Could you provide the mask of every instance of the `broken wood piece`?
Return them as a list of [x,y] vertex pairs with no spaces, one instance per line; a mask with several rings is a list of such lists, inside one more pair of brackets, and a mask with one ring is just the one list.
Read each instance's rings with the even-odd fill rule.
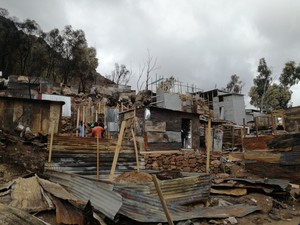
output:
[[126,121],[122,121],[120,132],[118,138],[117,144],[116,147],[113,161],[109,177],[110,180],[113,180],[114,175],[117,163],[120,150],[123,137],[126,126]]
[[98,181],[99,179],[99,172],[100,168],[99,153],[100,153],[99,146],[99,136],[97,136],[97,154],[96,152],[97,156],[97,168],[96,177]]
[[137,167],[137,172],[140,172],[140,168],[139,161],[138,152],[136,140],[135,134],[132,128],[131,131],[131,132],[134,144],[135,155],[136,159]]
[[153,181],[159,197],[165,214],[168,222],[169,224],[170,225],[174,225],[173,221],[169,212],[165,199],[164,199],[162,191],[161,191],[159,182],[156,176],[157,175],[152,175]]
[[51,163],[52,152],[53,144],[54,128],[55,124],[53,120],[51,123],[51,132],[50,143],[49,154],[48,159],[48,163]]
[[210,154],[212,146],[212,142],[210,141],[212,141],[211,132],[211,118],[209,118],[208,121],[208,125],[206,133],[206,139],[205,137],[206,143],[206,157],[207,155],[206,162],[206,173],[209,173],[210,165]]
[[242,196],[247,194],[247,189],[245,188],[241,188],[225,189],[219,189],[211,188],[211,193],[216,194],[222,194],[229,195],[238,196]]
[[272,163],[276,163],[280,162],[281,154],[279,153],[275,153],[268,151],[247,151],[245,152],[244,153],[244,159],[247,160],[254,160],[258,162]]

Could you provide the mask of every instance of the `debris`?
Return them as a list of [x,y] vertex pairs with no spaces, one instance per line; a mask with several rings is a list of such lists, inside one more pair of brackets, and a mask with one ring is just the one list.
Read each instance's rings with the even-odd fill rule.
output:
[[152,180],[152,176],[149,174],[142,172],[138,172],[135,171],[131,172],[127,172],[123,173],[117,177],[115,178],[114,182],[119,183],[140,183],[151,182]]
[[46,223],[37,218],[22,210],[12,207],[0,203],[0,218],[1,224],[17,224],[36,225],[45,225]]
[[211,193],[216,194],[223,194],[228,195],[239,196],[246,195],[247,193],[247,189],[245,188],[238,188],[224,189],[220,190],[212,188],[211,189]]
[[230,224],[237,224],[238,222],[235,217],[228,217],[227,220]]

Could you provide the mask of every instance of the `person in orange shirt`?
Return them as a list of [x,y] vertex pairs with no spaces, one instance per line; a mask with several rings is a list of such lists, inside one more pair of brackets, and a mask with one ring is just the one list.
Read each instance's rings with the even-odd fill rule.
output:
[[97,122],[94,123],[94,128],[92,130],[92,135],[93,137],[97,137],[102,138],[102,133],[104,132],[104,128],[100,126],[99,126]]

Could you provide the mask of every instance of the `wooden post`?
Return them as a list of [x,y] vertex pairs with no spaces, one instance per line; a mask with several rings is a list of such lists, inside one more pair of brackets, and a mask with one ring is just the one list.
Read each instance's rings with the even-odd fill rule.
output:
[[245,137],[247,132],[246,131],[246,122],[244,117],[243,120],[243,137]]
[[98,110],[96,110],[95,113],[95,122],[98,122]]
[[100,156],[99,141],[99,137],[97,134],[97,173],[96,174],[97,180],[99,180],[99,176],[100,164],[100,157],[98,156]]
[[206,173],[209,174],[210,164],[210,158],[211,146],[212,148],[211,143],[212,145],[211,140],[211,118],[208,119],[208,124],[206,134],[206,153],[207,157],[206,164]]
[[48,163],[51,163],[52,153],[53,144],[54,132],[55,123],[54,120],[51,122],[51,132],[50,130],[51,134],[50,139],[49,154],[48,159]]
[[79,127],[80,113],[80,108],[78,107],[77,111],[77,115],[76,128],[76,135],[78,138],[78,129],[77,128]]
[[235,144],[234,130],[234,126],[233,125],[231,129],[232,139],[232,151],[233,151]]
[[170,214],[165,200],[162,193],[159,182],[156,176],[157,175],[152,175],[153,181],[155,185],[156,190],[160,199],[163,209],[167,219],[169,225],[174,225],[173,221]]
[[139,161],[138,152],[136,140],[135,134],[133,130],[134,129],[131,129],[131,133],[133,138],[134,146],[136,160],[137,166],[137,172],[140,172],[140,168]]
[[86,137],[85,136],[84,134],[86,133],[85,127],[85,125],[86,117],[85,119],[86,115],[86,111],[85,113],[86,109],[86,108],[87,107],[83,106],[83,117],[82,122],[83,120],[82,127],[82,137]]
[[256,133],[256,137],[258,137],[258,117],[255,117],[255,125]]
[[126,126],[126,121],[122,121],[120,132],[119,134],[117,143],[116,147],[113,161],[109,177],[110,180],[113,180],[114,175],[115,171],[118,158],[120,150],[123,137]]

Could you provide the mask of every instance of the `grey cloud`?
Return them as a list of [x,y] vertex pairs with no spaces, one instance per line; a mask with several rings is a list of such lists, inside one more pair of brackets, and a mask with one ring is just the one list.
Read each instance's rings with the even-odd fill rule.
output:
[[[274,76],[278,78],[285,63],[289,60],[300,62],[299,50],[300,46],[298,39],[300,32],[298,24],[300,20],[300,2],[296,0],[285,1],[275,0],[253,0],[237,1],[233,0],[205,1],[191,0],[187,1],[173,0],[164,1],[158,0],[149,1],[119,0],[114,1],[96,0],[86,1],[82,0],[46,1],[33,0],[29,1],[4,0],[2,6],[8,9],[11,14],[18,17],[35,19],[43,29],[49,29],[69,24],[75,28],[84,30],[89,44],[96,47],[100,63],[98,70],[104,75],[110,73],[115,62],[123,63],[130,66],[137,75],[139,66],[145,61],[149,48],[153,57],[157,57],[157,64],[161,66],[153,75],[158,74],[166,77],[172,75],[185,83],[192,83],[205,90],[216,87],[225,87],[231,75],[238,74],[245,83],[243,93],[247,95],[249,89],[253,83],[259,59],[265,57],[268,64],[272,69]],[[294,87],[293,105],[300,104],[297,93],[300,92],[300,87]],[[136,76],[130,84],[135,87],[137,78]]]

